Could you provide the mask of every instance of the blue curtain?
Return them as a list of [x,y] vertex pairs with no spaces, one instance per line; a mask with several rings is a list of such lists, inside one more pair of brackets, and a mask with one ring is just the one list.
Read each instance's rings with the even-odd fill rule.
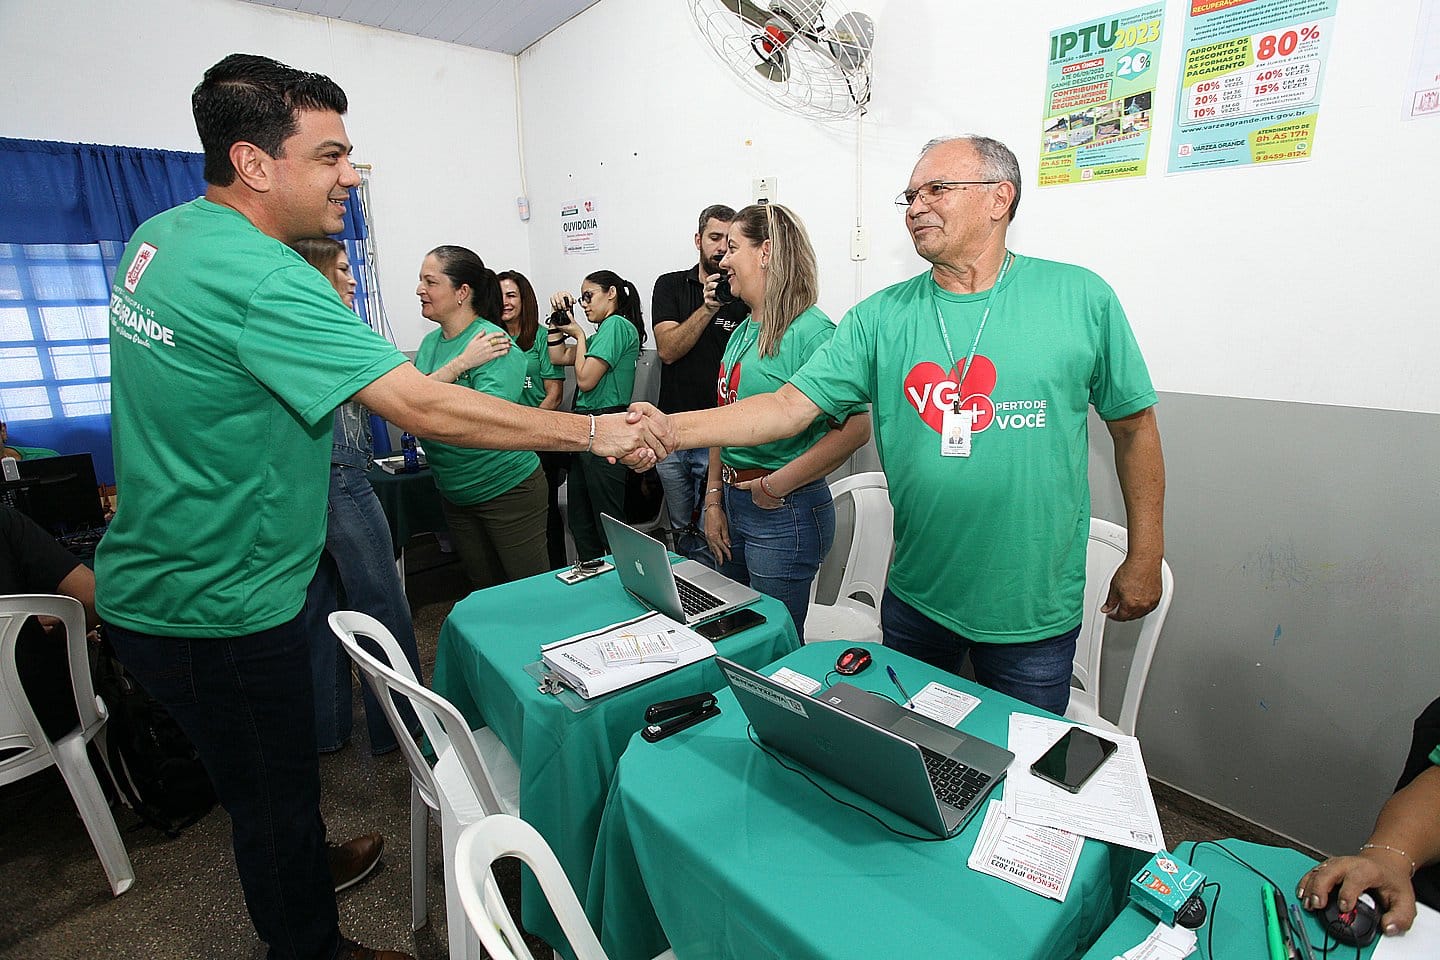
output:
[[[203,156],[199,153],[116,146],[0,138],[0,242],[29,244],[92,243],[107,240],[127,242],[136,228],[150,216],[204,194]],[[363,239],[366,235],[358,195],[352,189],[341,239]]]
[[[203,156],[197,153],[118,146],[0,138],[0,305],[9,315],[0,344],[0,364],[6,365],[5,402],[0,407],[22,410],[8,419],[12,442],[69,453],[92,452],[101,482],[113,482],[108,405],[108,346],[103,334],[106,325],[76,321],[57,333],[56,310],[93,314],[103,310],[119,248],[147,218],[204,194]],[[341,240],[361,240],[367,235],[358,191],[352,190]],[[67,368],[60,355],[84,347],[100,354],[93,373],[76,381],[73,362]],[[75,402],[76,391],[87,388],[102,399],[89,405]],[[71,280],[56,279],[68,266],[74,272]],[[21,312],[28,320],[29,333],[16,317]],[[14,377],[11,369],[30,371]]]

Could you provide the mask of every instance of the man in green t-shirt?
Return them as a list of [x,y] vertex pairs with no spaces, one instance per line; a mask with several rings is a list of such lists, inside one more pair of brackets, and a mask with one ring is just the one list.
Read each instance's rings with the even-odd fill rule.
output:
[[206,195],[153,217],[137,229],[117,267],[110,306],[113,435],[119,509],[96,554],[97,604],[122,662],[192,739],[231,819],[236,863],[252,920],[272,960],[400,960],[402,953],[374,951],[341,937],[319,810],[319,778],[309,652],[300,612],[323,545],[333,409],[352,397],[407,430],[459,445],[500,449],[588,450],[642,467],[664,452],[621,416],[598,418],[534,410],[426,378],[345,307],[329,283],[286,244],[342,231],[348,190],[359,183],[343,121],[347,97],[332,80],[261,57],[235,54],[212,66],[191,97],[205,158]]
[[978,137],[940,140],[926,146],[898,203],[916,249],[933,269],[875,294],[850,310],[831,339],[782,389],[718,410],[665,416],[647,405],[636,407],[675,448],[752,445],[795,434],[821,414],[834,417],[859,404],[871,403],[875,438],[894,508],[895,552],[881,609],[885,644],[957,673],[967,652],[980,682],[1059,714],[1066,709],[1076,635],[1081,621],[1089,514],[1087,416],[1092,405],[1110,429],[1129,525],[1129,555],[1114,576],[1104,611],[1114,619],[1135,619],[1153,610],[1160,596],[1164,470],[1153,406],[1157,399],[1122,308],[1108,284],[1081,267],[1013,255],[1005,240],[1020,194],[1019,164],[1004,144]]

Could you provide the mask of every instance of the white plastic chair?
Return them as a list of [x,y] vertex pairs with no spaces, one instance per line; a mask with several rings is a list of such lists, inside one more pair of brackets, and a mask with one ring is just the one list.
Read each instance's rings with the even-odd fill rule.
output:
[[[463,827],[497,813],[518,814],[520,772],[512,755],[486,726],[472,732],[458,710],[447,700],[418,683],[400,646],[388,629],[369,615],[349,610],[331,613],[328,622],[381,704],[411,771],[411,849],[412,927],[417,930],[428,921],[426,894],[428,825],[432,810],[441,822],[449,947],[452,960],[479,956],[467,940],[456,890],[454,847]],[[433,767],[426,760],[392,700],[392,692],[407,698],[414,708],[437,759]],[[360,637],[377,642],[389,663],[382,662],[360,644]]]
[[[529,824],[513,816],[496,815],[465,828],[456,846],[456,870],[461,902],[470,927],[493,960],[534,960],[500,895],[491,867],[497,859],[515,857],[530,867],[578,960],[608,960],[560,863],[542,836]],[[654,960],[675,960],[675,953],[667,950]]]
[[833,640],[882,643],[879,608],[887,579],[893,547],[893,509],[889,499],[885,474],[876,471],[857,474],[837,480],[830,487],[832,498],[838,502],[847,496],[853,500],[853,534],[836,600],[833,604],[816,604],[814,584],[806,618],[804,643]]
[[1128,553],[1127,529],[1108,521],[1091,517],[1087,549],[1084,605],[1080,633],[1076,642],[1073,675],[1079,686],[1072,685],[1066,719],[1133,736],[1139,709],[1154,652],[1173,597],[1174,581],[1170,565],[1161,560],[1162,591],[1158,606],[1142,620],[1123,695],[1118,723],[1107,720],[1100,715],[1101,689],[1100,685],[1103,638],[1108,618],[1100,611],[1108,596],[1111,578]]
[[[104,703],[94,693],[88,660],[84,607],[74,598],[56,595],[17,595],[0,598],[0,757],[0,785],[13,782],[53,765],[57,767],[74,800],[103,867],[114,895],[121,895],[134,884],[133,868],[87,753],[86,744],[100,732],[108,715]],[[55,617],[64,623],[72,684],[80,723],[74,729],[54,742],[48,740],[20,683],[15,656],[17,638],[25,621],[34,614]]]

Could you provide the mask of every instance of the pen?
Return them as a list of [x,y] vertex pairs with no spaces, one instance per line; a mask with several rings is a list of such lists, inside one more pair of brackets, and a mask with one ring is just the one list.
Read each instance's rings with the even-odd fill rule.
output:
[[1299,907],[1294,904],[1289,904],[1289,912],[1292,929],[1300,944],[1302,960],[1314,960],[1314,950],[1305,927]]
[[1269,960],[1287,960],[1287,955],[1283,943],[1278,917],[1275,911],[1275,900],[1272,894],[1273,888],[1267,883],[1261,886],[1260,891],[1262,910]]
[[1295,943],[1293,934],[1290,927],[1285,900],[1279,890],[1272,886],[1270,890],[1273,897],[1282,939],[1282,945],[1285,950],[1287,958],[1291,960],[1299,960],[1299,951]]
[[896,673],[891,666],[887,665],[886,671],[893,684],[903,697],[905,703],[910,702],[911,698],[901,683]]

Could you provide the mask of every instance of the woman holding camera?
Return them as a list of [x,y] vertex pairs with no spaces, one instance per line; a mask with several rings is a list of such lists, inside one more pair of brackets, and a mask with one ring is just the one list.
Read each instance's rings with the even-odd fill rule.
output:
[[[534,452],[468,449],[429,439],[425,446],[450,532],[467,575],[475,589],[541,573],[547,569],[545,532],[546,482]],[[488,318],[501,316],[501,288],[497,277],[472,250],[448,244],[434,249],[424,258],[416,291],[423,316],[440,326],[421,342],[414,364],[421,372],[517,403],[524,388],[526,354],[509,348],[510,336]],[[497,354],[479,366],[474,365],[473,352],[488,349]]]
[[[553,294],[548,344],[550,360],[557,366],[574,366],[577,386],[574,411],[597,414],[626,410],[631,401],[639,349],[645,340],[641,301],[634,286],[610,270],[600,270],[585,277],[578,300],[595,332],[589,335],[570,316],[575,300],[568,292]],[[579,560],[595,559],[609,551],[600,518],[602,512],[623,520],[627,467],[588,453],[572,455],[567,514]]]
[[[834,539],[835,510],[825,477],[871,437],[869,413],[859,409],[839,425],[820,418],[795,437],[750,448],[712,448],[703,519],[707,543],[722,572],[784,602],[802,638],[811,585]],[[728,252],[721,262],[734,294],[751,307],[751,316],[733,332],[719,369],[718,402],[724,405],[751,395],[776,391],[833,336],[835,326],[817,306],[818,282],[816,259],[803,224],[787,207],[769,203],[742,208],[730,226]]]

